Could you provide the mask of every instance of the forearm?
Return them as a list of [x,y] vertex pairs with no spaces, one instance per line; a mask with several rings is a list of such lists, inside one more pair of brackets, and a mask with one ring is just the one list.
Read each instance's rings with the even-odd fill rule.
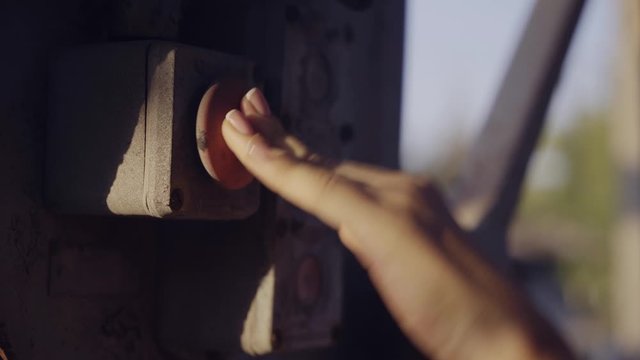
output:
[[[476,295],[485,298],[485,301],[473,301],[478,304],[496,308],[497,312],[494,316],[502,319],[502,327],[495,329],[494,334],[481,324],[472,333],[469,338],[471,343],[469,347],[471,351],[482,346],[487,351],[494,346],[498,349],[507,344],[513,344],[509,350],[518,356],[504,358],[523,359],[574,359],[575,357],[556,330],[540,314],[522,292],[485,259],[478,254],[470,245],[470,240],[459,228],[453,228],[444,235],[443,251],[447,252],[448,256],[465,275],[467,284]],[[495,358],[488,351],[486,359]],[[494,345],[485,347],[482,342]]]

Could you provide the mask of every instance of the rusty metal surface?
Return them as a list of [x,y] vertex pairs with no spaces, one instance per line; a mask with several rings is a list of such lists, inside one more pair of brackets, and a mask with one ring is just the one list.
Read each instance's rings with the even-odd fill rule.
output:
[[[287,19],[281,114],[285,125],[314,149],[328,156],[364,161],[395,168],[398,164],[398,154],[401,72],[404,24],[404,1],[321,1],[288,2],[285,11]],[[333,281],[341,283],[342,292],[337,294],[333,287],[318,301],[326,306],[324,331],[329,330],[335,344],[331,350],[307,355],[311,358],[351,359],[356,358],[382,359],[393,358],[411,358],[415,353],[396,327],[356,260],[328,237],[320,241],[307,234],[311,231],[318,232],[316,220],[283,202],[279,207],[277,223],[283,231],[278,236],[276,245],[277,255],[291,257],[289,273],[300,269],[295,267],[311,257],[319,260],[322,268],[330,267],[323,274],[324,278],[335,278],[335,267],[342,267],[343,277]],[[284,302],[289,316],[282,319],[292,323],[307,318],[310,324],[317,324],[312,316],[305,316],[304,306],[292,306]],[[295,344],[295,335],[304,335],[304,330],[290,335],[282,334],[282,343],[286,348],[288,339]],[[341,249],[344,263],[339,265],[337,256],[332,254]],[[328,305],[342,299],[341,309]],[[342,320],[338,323],[330,324],[339,312]]]
[[[59,47],[106,40],[110,22],[104,15],[111,5],[105,1],[66,1],[53,5],[45,1],[3,2],[0,6],[0,38],[6,47],[0,60],[0,70],[3,80],[0,84],[0,149],[1,184],[0,214],[0,345],[9,359],[126,359],[157,358],[151,327],[150,289],[153,285],[153,223],[140,219],[113,219],[86,217],[61,217],[50,214],[43,205],[42,194],[44,159],[44,145],[47,111],[47,78],[49,61]],[[139,275],[139,282],[128,275],[129,270]],[[94,261],[96,256],[103,258],[100,264]],[[85,278],[78,277],[80,272],[85,272]],[[114,273],[107,271],[113,266]]]
[[[403,1],[305,1],[227,0],[211,1],[147,0],[143,1],[67,0],[55,3],[37,0],[28,2],[3,2],[0,6],[0,37],[8,53],[0,58],[0,119],[0,165],[2,169],[0,212],[0,346],[10,359],[205,359],[242,358],[237,329],[272,261],[270,243],[284,224],[283,238],[294,239],[300,226],[306,231],[319,225],[311,218],[302,218],[302,226],[291,215],[292,209],[276,214],[272,196],[265,194],[260,212],[246,221],[226,223],[206,222],[165,222],[137,218],[52,215],[42,203],[48,63],[62,47],[109,41],[155,38],[168,39],[254,59],[260,65],[256,74],[274,108],[291,128],[320,152],[396,167],[401,74]],[[331,339],[339,344],[331,350],[274,355],[267,358],[398,358],[411,353],[356,261],[347,255],[343,267],[320,259],[319,264],[329,275],[322,275],[321,295],[330,287],[342,302],[334,300],[330,320],[342,319],[338,328],[329,322]],[[183,307],[176,306],[177,320],[168,319],[167,325],[184,332],[187,340],[202,340],[207,331],[214,341],[186,352],[180,342],[162,341],[162,306],[174,300],[186,302]],[[299,237],[297,246],[282,248],[281,257],[292,255],[303,262],[314,251],[319,258],[340,250],[335,241],[321,246],[314,240]],[[205,331],[187,319],[197,317],[200,308],[231,321],[204,322],[213,329]],[[216,291],[205,291],[195,285],[197,280],[217,285]],[[291,284],[298,284],[297,271],[292,271]],[[302,96],[295,95],[299,85],[305,87]],[[290,268],[298,271],[300,262],[293,261]],[[176,278],[181,288],[168,286]],[[301,309],[315,302],[306,299]],[[199,302],[209,298],[217,304]],[[271,345],[278,345],[277,335]]]

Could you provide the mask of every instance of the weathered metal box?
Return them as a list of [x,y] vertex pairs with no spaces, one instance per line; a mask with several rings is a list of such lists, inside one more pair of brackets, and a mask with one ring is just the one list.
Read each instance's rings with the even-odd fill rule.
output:
[[63,213],[142,215],[161,217],[204,219],[230,219],[247,217],[257,209],[259,201],[259,186],[255,182],[240,190],[226,190],[209,177],[199,160],[195,140],[196,113],[201,96],[212,83],[225,79],[245,81],[248,89],[252,75],[252,64],[244,59],[204,49],[167,42],[141,41],[97,45],[66,51],[55,60],[51,69],[49,111],[46,133],[46,195],[49,205],[55,210]]

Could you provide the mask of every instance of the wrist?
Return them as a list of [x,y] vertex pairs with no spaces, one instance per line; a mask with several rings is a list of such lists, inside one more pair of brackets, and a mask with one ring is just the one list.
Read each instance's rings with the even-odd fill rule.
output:
[[480,327],[474,335],[470,335],[463,346],[464,350],[459,359],[476,359],[480,360],[491,359],[553,360],[569,360],[575,357],[556,332],[543,319],[537,319],[532,323],[522,323],[521,320],[509,319],[502,325],[490,330],[485,327]]

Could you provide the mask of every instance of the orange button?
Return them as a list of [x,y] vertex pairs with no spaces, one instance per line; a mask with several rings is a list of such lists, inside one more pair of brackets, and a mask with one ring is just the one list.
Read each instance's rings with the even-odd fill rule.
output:
[[245,83],[240,81],[223,81],[212,86],[206,91],[200,102],[197,114],[196,125],[196,136],[197,146],[201,161],[208,173],[224,187],[230,189],[239,189],[245,187],[253,180],[253,176],[248,172],[228,147],[222,136],[222,123],[227,112],[232,109],[240,107],[240,101],[248,89]]

